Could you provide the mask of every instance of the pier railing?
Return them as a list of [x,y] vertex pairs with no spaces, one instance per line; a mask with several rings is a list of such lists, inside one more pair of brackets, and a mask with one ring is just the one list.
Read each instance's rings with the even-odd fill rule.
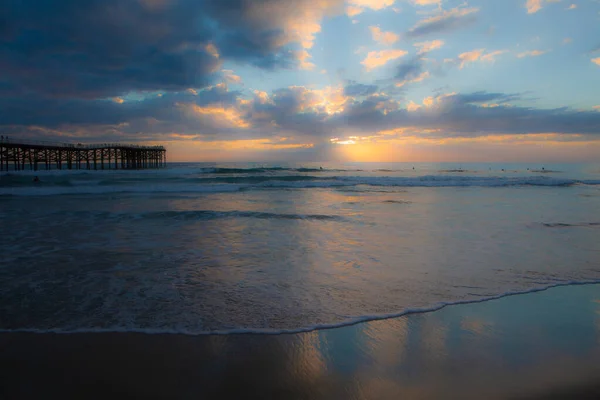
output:
[[19,139],[15,140],[4,136],[0,138],[0,143],[4,144],[19,145],[27,145],[51,147],[60,147],[76,149],[88,149],[119,148],[142,149],[165,150],[164,146],[158,145],[141,145],[118,143],[102,143],[100,144],[96,143],[92,144],[74,143],[59,142],[25,139]]
[[93,144],[73,143],[63,143],[39,140],[21,139],[16,140],[0,135],[0,171],[38,170],[39,166],[47,169],[131,169],[162,168],[166,166],[166,150],[164,146],[152,146],[116,143],[97,143]]

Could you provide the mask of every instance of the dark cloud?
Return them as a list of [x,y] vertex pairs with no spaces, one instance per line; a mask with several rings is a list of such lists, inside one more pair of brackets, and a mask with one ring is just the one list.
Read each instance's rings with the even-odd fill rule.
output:
[[406,33],[406,37],[414,38],[428,35],[436,33],[441,33],[463,28],[476,21],[476,8],[471,12],[467,9],[456,8],[445,12],[435,17],[429,18],[420,22],[412,28]]
[[213,36],[201,15],[201,7],[198,2],[182,0],[159,9],[148,8],[143,1],[99,0],[23,1],[9,0],[8,11],[9,25],[0,50],[0,64],[4,73],[1,77],[19,85],[15,94],[34,93],[59,97],[72,97],[95,98],[116,95],[130,91],[174,90],[194,86],[202,86],[209,83],[210,75],[219,65],[219,61],[203,48]]
[[140,119],[149,118],[174,123],[185,118],[177,104],[191,104],[202,106],[213,104],[234,104],[240,93],[228,91],[224,85],[210,87],[199,91],[195,94],[186,92],[170,93],[159,96],[153,96],[137,101],[126,101],[119,103],[112,100],[100,99],[79,99],[42,97],[30,95],[16,98],[0,99],[0,126],[19,125],[29,125],[42,126],[53,129],[57,129],[65,125],[105,125],[127,123]]
[[369,85],[357,83],[353,81],[349,81],[347,85],[344,88],[344,94],[347,96],[368,96],[376,93],[379,89],[377,85]]
[[[204,139],[215,137],[221,139],[278,137],[292,135],[301,141],[306,140],[315,143],[324,143],[332,136],[354,132],[373,133],[382,130],[409,128],[418,133],[419,129],[437,129],[439,137],[471,137],[502,134],[554,133],[600,135],[600,113],[591,111],[579,111],[568,108],[538,109],[520,106],[510,106],[510,102],[523,100],[519,94],[479,92],[438,96],[431,106],[409,111],[391,96],[376,93],[359,100],[347,99],[342,112],[330,114],[320,107],[314,93],[302,87],[278,89],[267,98],[256,97],[251,101],[241,101],[240,92],[230,92],[221,86],[199,91],[197,95],[185,92],[168,94],[139,101],[127,101],[121,104],[103,100],[44,99],[26,98],[12,104],[0,104],[0,125],[4,125],[3,131],[12,136],[34,132],[39,136],[41,132],[30,127],[37,126],[51,136],[61,132],[76,132],[75,136],[84,136],[91,140],[150,140],[169,136],[173,133],[197,136]],[[220,125],[221,115],[195,114],[190,106],[213,107],[234,112],[245,121],[246,126]],[[40,111],[34,114],[29,113],[31,105]]]
[[425,69],[424,62],[423,58],[424,58],[426,54],[421,54],[410,59],[402,63],[396,67],[396,71],[394,79],[400,81],[409,80],[417,78]]
[[[299,7],[310,7],[308,0],[304,0],[292,7],[284,0],[231,1],[215,0],[41,0],[35,1],[4,0],[0,8],[0,95],[22,96],[31,93],[55,97],[98,98],[114,96],[133,91],[180,91],[186,88],[206,86],[214,82],[214,73],[224,60],[248,63],[265,69],[286,68],[296,65],[298,61],[293,51],[295,38],[288,37],[284,25]],[[209,43],[215,45],[219,52],[218,56],[208,47]]]
[[591,111],[578,111],[567,108],[551,109],[537,109],[508,105],[507,102],[520,99],[519,95],[498,93],[477,92],[468,94],[456,94],[438,98],[432,107],[425,107],[411,112],[406,109],[395,106],[392,100],[388,98],[384,104],[376,97],[369,98],[361,102],[357,102],[347,109],[344,114],[335,116],[329,123],[333,125],[349,125],[356,130],[367,132],[399,128],[413,128],[416,132],[420,129],[440,129],[439,135],[445,137],[471,137],[498,134],[558,133],[567,134],[600,134],[600,113]]
[[459,106],[475,103],[488,103],[492,102],[496,104],[502,104],[521,99],[521,94],[511,94],[497,93],[481,91],[465,94],[456,94],[448,97],[444,100],[446,105],[451,104]]

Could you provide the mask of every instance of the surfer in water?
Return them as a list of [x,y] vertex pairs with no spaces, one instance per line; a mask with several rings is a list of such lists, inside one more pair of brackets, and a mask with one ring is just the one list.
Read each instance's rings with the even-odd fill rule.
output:
[[33,182],[37,183],[41,181],[40,180],[38,176],[36,176],[33,178]]

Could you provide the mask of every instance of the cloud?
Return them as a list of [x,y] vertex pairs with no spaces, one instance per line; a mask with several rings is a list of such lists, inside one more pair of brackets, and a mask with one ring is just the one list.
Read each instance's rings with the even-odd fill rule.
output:
[[[411,127],[417,130],[438,129],[443,137],[476,137],[494,134],[529,134],[553,132],[560,134],[579,134],[600,135],[600,113],[593,111],[578,111],[567,108],[551,109],[536,109],[524,107],[511,106],[509,102],[520,99],[519,94],[511,94],[484,92],[460,94],[453,93],[425,99],[422,107],[412,102],[407,102],[407,107],[373,115],[364,113],[364,108],[357,105],[348,108],[347,112],[335,117],[336,120],[342,118],[352,122],[352,126],[358,130],[373,131]],[[354,116],[352,110],[363,108],[362,117]]]
[[391,45],[400,39],[398,35],[390,31],[383,31],[377,26],[370,26],[369,28],[371,32],[373,39],[377,42],[384,45]]
[[592,62],[599,66],[600,66],[600,57],[592,59],[591,60]]
[[488,62],[494,62],[496,57],[502,54],[504,54],[508,52],[508,50],[498,50],[490,53],[486,54],[481,57],[481,61]]
[[484,62],[495,62],[496,57],[507,52],[507,50],[499,50],[486,53],[486,49],[475,49],[471,51],[462,53],[455,59],[444,59],[445,63],[448,63],[458,65],[460,69],[462,69],[469,64],[479,61]]
[[459,63],[459,68],[462,69],[468,64],[476,61],[479,60],[485,50],[486,49],[479,49],[468,52],[461,53],[458,57]]
[[518,58],[531,57],[535,57],[540,56],[549,52],[549,50],[541,51],[543,50],[530,50],[532,51],[528,51],[522,52],[518,54],[517,55]]
[[572,42],[572,38],[568,37],[564,39],[563,39],[562,43],[565,44],[573,43]]
[[240,76],[234,74],[232,70],[222,70],[223,76],[226,82],[234,84],[242,84],[242,80]]
[[368,52],[367,57],[360,63],[369,71],[376,68],[383,66],[390,61],[401,57],[407,54],[407,52],[403,50],[397,49],[387,49],[385,50]]
[[351,5],[346,8],[346,13],[349,17],[353,17],[360,14],[364,11],[363,8]]
[[197,90],[195,95],[186,91],[151,97],[138,101],[125,101],[119,104],[111,100],[81,100],[24,98],[17,102],[0,101],[3,112],[0,116],[0,124],[6,134],[52,140],[66,134],[73,140],[119,141],[185,140],[221,141],[243,139],[271,140],[275,138],[294,137],[293,143],[302,144],[328,142],[330,137],[357,132],[365,135],[384,130],[410,129],[429,138],[437,132],[444,138],[477,137],[499,134],[525,134],[546,133],[595,135],[600,139],[600,114],[596,110],[578,111],[567,108],[551,109],[539,109],[510,105],[521,98],[519,94],[483,92],[465,93],[451,93],[425,98],[421,105],[405,100],[404,105],[388,95],[378,92],[375,86],[349,82],[345,87],[329,86],[322,89],[311,89],[301,86],[292,86],[268,92],[256,91],[250,99],[239,92],[231,91],[223,84]]
[[395,2],[395,0],[348,0],[349,4],[346,9],[346,14],[350,17],[352,17],[362,13],[366,9],[371,9],[376,11],[392,6]]
[[577,8],[577,5],[576,4],[572,4],[566,9],[568,10],[572,10]]
[[80,1],[64,0],[59,7],[50,2],[22,2],[10,1],[3,9],[2,45],[0,51],[3,72],[0,81],[11,82],[13,94],[32,92],[47,96],[87,98],[98,98],[120,96],[130,92],[179,91],[186,88],[208,86],[217,79],[223,62],[230,61],[270,70],[281,68],[308,67],[307,55],[296,52],[298,47],[306,52],[311,48],[320,29],[320,19],[343,11],[343,0],[298,0],[292,8],[287,0],[246,1],[242,0],[130,0]]
[[525,4],[525,8],[527,9],[527,13],[529,14],[533,14],[538,12],[538,11],[542,9],[544,2],[556,3],[562,1],[560,0],[527,0]]
[[411,3],[414,5],[421,6],[425,6],[434,5],[441,6],[442,0],[411,0]]
[[440,48],[444,45],[444,41],[440,40],[434,40],[432,41],[428,41],[424,42],[414,43],[414,46],[419,48],[418,54],[428,53],[429,52]]
[[538,12],[542,7],[543,0],[527,0],[525,6],[527,10],[527,13],[530,14]]
[[351,80],[344,88],[344,93],[346,96],[350,96],[354,97],[359,96],[368,96],[373,94],[378,91],[378,85],[369,85],[357,83]]
[[402,87],[407,84],[420,82],[429,77],[430,73],[425,70],[424,58],[426,54],[420,53],[418,55],[402,63],[396,67],[396,72],[393,78],[395,82],[395,87]]
[[149,8],[144,3],[109,0],[102,2],[77,2],[72,0],[61,2],[61,8],[47,2],[9,2],[6,12],[9,33],[0,47],[3,74],[0,78],[14,82],[18,92],[33,92],[45,95],[65,97],[74,96],[87,98],[117,96],[130,91],[176,90],[209,84],[222,61],[211,51],[216,47],[211,47],[213,35],[209,28],[195,21],[201,9],[194,3],[182,1],[163,9]]
[[419,110],[422,106],[421,106],[417,104],[412,101],[411,101],[407,104],[406,109],[410,112],[414,112]]
[[417,37],[424,36],[429,34],[445,32],[457,29],[463,27],[468,24],[475,21],[475,15],[479,10],[479,8],[472,8],[458,7],[446,11],[442,11],[437,15],[423,19],[410,29],[406,34],[409,37]]
[[309,61],[308,61],[312,56],[305,50],[301,50],[295,52],[297,58],[299,62],[299,68],[305,70],[311,70],[315,68],[315,64]]

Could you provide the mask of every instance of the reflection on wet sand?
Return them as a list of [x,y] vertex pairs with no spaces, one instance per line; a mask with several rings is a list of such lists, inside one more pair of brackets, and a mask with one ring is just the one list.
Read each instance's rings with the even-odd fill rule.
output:
[[581,398],[600,393],[600,348],[599,311],[600,285],[585,285],[559,288],[482,303],[447,307],[440,311],[354,325],[341,328],[296,334],[268,335],[243,334],[194,336],[123,333],[44,334],[16,333],[0,333],[0,384],[0,398],[32,398],[60,396],[107,396],[135,394],[144,398],[347,399],[427,399],[450,398],[473,399],[528,399],[563,394]]

